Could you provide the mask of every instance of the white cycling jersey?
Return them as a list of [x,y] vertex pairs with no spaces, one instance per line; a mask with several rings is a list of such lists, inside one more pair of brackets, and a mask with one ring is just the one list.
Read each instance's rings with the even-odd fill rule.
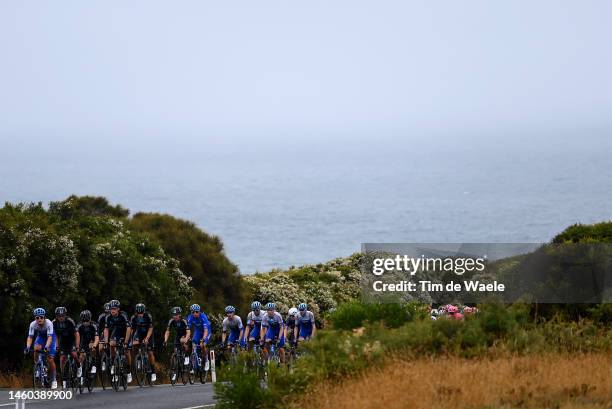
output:
[[260,326],[264,316],[266,313],[261,310],[259,310],[259,315],[255,314],[255,311],[251,311],[247,316],[247,325],[251,326],[251,327],[255,325]]
[[54,329],[51,320],[46,319],[42,325],[38,325],[36,320],[32,321],[29,327],[28,336],[31,337],[36,337],[40,336],[43,337],[47,337],[54,334]]

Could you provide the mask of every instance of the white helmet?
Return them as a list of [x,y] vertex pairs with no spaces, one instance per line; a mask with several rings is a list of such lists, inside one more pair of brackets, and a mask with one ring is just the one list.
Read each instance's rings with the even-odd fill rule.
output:
[[297,308],[293,307],[289,309],[288,313],[290,316],[294,316],[298,314],[299,312]]

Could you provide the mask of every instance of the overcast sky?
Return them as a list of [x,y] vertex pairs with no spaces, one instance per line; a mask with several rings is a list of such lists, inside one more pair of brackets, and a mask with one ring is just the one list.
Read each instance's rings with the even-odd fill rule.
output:
[[427,137],[436,141],[479,136],[507,141],[528,132],[543,136],[572,131],[584,140],[609,131],[612,108],[612,2],[606,1],[328,1],[126,1],[1,1],[0,6],[0,137],[4,148],[51,152],[67,145],[82,150],[122,143],[171,143],[196,149],[232,146],[257,151],[282,140],[285,147],[377,137],[395,140]]

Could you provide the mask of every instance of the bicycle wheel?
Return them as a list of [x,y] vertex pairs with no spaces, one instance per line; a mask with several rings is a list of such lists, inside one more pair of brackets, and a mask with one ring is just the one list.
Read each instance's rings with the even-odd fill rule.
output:
[[130,372],[129,364],[128,366],[127,364],[127,360],[124,354],[122,352],[121,361],[121,373],[120,371],[121,377],[120,376],[121,385],[125,391],[126,390],[128,386],[127,377],[128,372]]
[[87,365],[87,359],[85,359],[83,363],[81,365],[81,376],[77,377],[78,389],[80,394],[82,394],[86,386],[85,384],[86,380],[86,375],[88,370]]
[[144,386],[146,374],[145,369],[145,365],[142,350],[139,350],[136,356],[135,369],[135,373],[137,382],[140,387]]
[[185,358],[183,354],[180,354],[177,358],[180,375],[183,385],[186,385],[189,380],[190,373],[190,369],[189,365],[184,365],[184,360]]
[[88,373],[84,374],[86,381],[87,389],[90,394],[95,386],[96,379],[96,375],[91,373],[92,368],[95,364],[95,360],[92,355],[88,355],[86,360],[87,364],[87,372]]
[[103,390],[106,390],[107,387],[111,386],[110,364],[110,360],[105,351],[100,360],[100,365],[99,372],[100,382]]
[[153,386],[152,375],[152,366],[148,356],[148,352],[144,352],[144,361],[145,379],[147,384],[151,387]]
[[170,366],[169,375],[171,382],[171,383],[173,387],[176,383],[180,373],[178,362],[179,357],[177,356],[176,352],[174,352],[171,357],[170,362]]
[[120,377],[122,376],[121,371],[121,362],[119,357],[118,354],[117,355],[112,362],[112,364],[110,367],[111,387],[116,391],[118,391],[120,384]]
[[39,365],[38,363],[35,363],[33,369],[33,389],[36,390],[41,390],[45,388],[44,378],[43,373],[43,365]]

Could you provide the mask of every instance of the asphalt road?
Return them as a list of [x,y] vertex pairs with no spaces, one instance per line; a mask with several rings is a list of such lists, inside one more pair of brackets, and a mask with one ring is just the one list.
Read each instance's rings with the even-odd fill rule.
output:
[[[107,389],[96,388],[91,394],[86,391],[81,395],[77,392],[76,397],[70,400],[27,401],[25,408],[42,409],[99,408],[110,409],[178,409],[212,408],[214,404],[212,383],[181,386],[159,385],[152,387],[145,387],[131,386],[125,391],[121,389],[117,392]],[[9,399],[8,390],[2,389],[0,395],[0,409],[15,408],[15,402]]]

